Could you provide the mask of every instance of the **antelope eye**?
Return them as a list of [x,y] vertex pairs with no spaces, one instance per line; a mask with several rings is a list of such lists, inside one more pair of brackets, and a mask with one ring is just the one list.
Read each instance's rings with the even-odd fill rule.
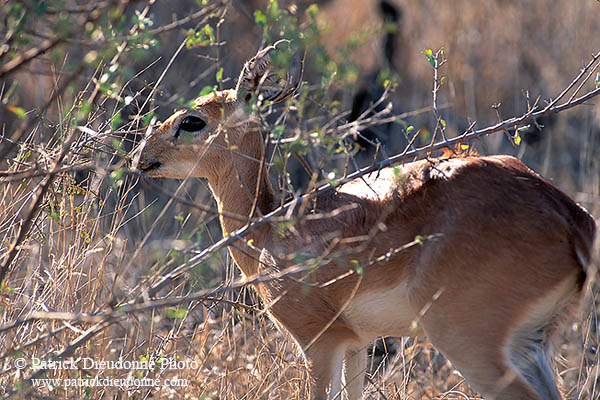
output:
[[198,117],[192,116],[186,116],[181,122],[175,135],[175,137],[179,136],[180,131],[191,132],[197,132],[201,130],[206,126],[206,122],[202,119]]

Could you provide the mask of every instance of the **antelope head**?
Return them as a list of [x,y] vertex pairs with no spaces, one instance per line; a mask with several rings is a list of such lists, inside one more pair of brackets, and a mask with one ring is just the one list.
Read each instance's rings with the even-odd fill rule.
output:
[[277,75],[270,61],[272,52],[277,51],[289,41],[283,40],[262,50],[246,62],[241,72],[235,89],[219,91],[203,96],[195,100],[195,106],[191,109],[177,111],[159,126],[153,134],[141,144],[138,155],[137,169],[147,176],[152,177],[182,178],[191,177],[209,177],[218,173],[223,159],[231,157],[232,152],[243,152],[261,137],[257,120],[250,111],[252,99],[256,99],[260,104],[269,101],[275,103],[290,97],[298,87],[301,81],[303,69],[303,57],[301,53],[294,54],[291,67],[285,80]]

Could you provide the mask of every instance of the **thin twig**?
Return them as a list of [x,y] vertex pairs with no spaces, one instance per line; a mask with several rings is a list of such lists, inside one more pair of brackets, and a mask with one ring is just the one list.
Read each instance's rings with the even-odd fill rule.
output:
[[18,252],[20,245],[26,236],[46,192],[52,183],[54,177],[60,169],[63,160],[70,151],[71,144],[75,138],[75,129],[72,129],[69,135],[64,142],[61,152],[55,161],[50,172],[39,187],[32,203],[30,206],[25,218],[21,224],[14,240],[11,244],[0,268],[0,284],[2,283],[9,269],[11,264]]

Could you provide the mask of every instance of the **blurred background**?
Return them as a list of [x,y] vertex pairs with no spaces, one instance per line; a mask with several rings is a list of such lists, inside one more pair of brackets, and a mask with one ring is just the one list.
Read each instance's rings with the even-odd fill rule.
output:
[[[3,294],[2,324],[43,309],[94,312],[131,298],[150,275],[181,264],[222,236],[216,215],[196,210],[191,204],[214,205],[204,181],[144,180],[128,172],[127,155],[150,129],[201,94],[234,86],[242,64],[260,49],[282,37],[289,38],[306,47],[305,84],[298,99],[303,112],[290,119],[280,142],[270,148],[273,181],[285,196],[307,187],[309,178],[293,153],[299,153],[305,162],[322,177],[342,173],[345,153],[355,157],[352,169],[403,151],[415,131],[419,133],[415,145],[431,142],[437,121],[432,111],[434,72],[425,52],[442,50],[447,61],[438,70],[444,81],[437,95],[437,106],[449,137],[460,135],[474,123],[477,130],[525,113],[535,104],[542,108],[562,91],[600,49],[600,2],[593,0],[488,0],[484,2],[418,0],[252,0],[90,1],[0,1],[0,163],[3,174],[0,221],[3,254],[9,252],[44,176],[18,176],[49,168],[69,137],[74,147],[64,158],[69,170],[57,175],[44,195],[27,236],[20,241]],[[306,377],[300,357],[263,316],[230,304],[204,302],[190,305],[186,317],[144,315],[107,328],[81,352],[117,352],[136,359],[142,349],[183,354],[201,361],[201,369],[184,373],[193,383],[198,398],[304,398]],[[574,198],[594,215],[600,215],[600,106],[594,101],[540,120],[519,131],[520,144],[500,132],[470,143],[481,154],[508,154],[516,156]],[[370,368],[375,371],[368,390],[374,398],[451,398],[454,390],[477,398],[443,357],[422,340],[398,339],[379,343]],[[583,322],[568,326],[560,338],[556,362],[568,398],[598,398],[598,324],[595,309],[597,290],[588,292]],[[167,294],[185,294],[199,288],[215,287],[239,276],[226,251],[219,251]],[[30,322],[0,340],[2,354],[57,328],[41,322]],[[68,329],[26,349],[30,354],[57,351],[76,335]],[[398,117],[372,126],[348,129],[344,124],[372,115]],[[257,306],[258,302],[246,289],[226,294],[226,300]],[[0,376],[5,388],[14,388],[23,376],[10,369]],[[334,136],[325,136],[329,121],[339,128]],[[578,93],[583,94],[596,86],[591,78]],[[280,112],[276,110],[264,119],[272,125]],[[185,396],[185,390],[154,395]],[[172,193],[188,202],[172,201]],[[339,156],[340,139],[347,147]]]

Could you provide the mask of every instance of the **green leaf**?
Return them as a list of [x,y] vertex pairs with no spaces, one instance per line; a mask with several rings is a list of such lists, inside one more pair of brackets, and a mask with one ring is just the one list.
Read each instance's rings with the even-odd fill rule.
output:
[[205,86],[201,91],[199,94],[199,96],[204,96],[215,92],[216,90],[217,89],[213,86]]
[[15,114],[18,118],[23,119],[27,118],[26,117],[26,113],[24,109],[20,107],[11,105],[7,106],[7,109]]
[[222,80],[223,74],[223,69],[222,67],[220,68],[219,69],[216,74],[216,78],[217,82],[220,82]]
[[150,112],[146,114],[144,118],[144,126],[146,126],[146,127],[154,123],[153,120],[155,118],[155,114],[154,112]]
[[111,173],[111,177],[115,180],[120,180],[123,174],[123,168],[119,168]]
[[411,134],[414,130],[415,129],[414,126],[411,125],[407,127],[406,130],[407,134]]
[[278,20],[280,16],[281,13],[279,9],[278,2],[277,0],[270,0],[267,9],[271,18],[274,20]]
[[355,268],[357,273],[360,275],[362,275],[364,271],[363,267],[361,267],[359,262],[357,261],[359,260],[352,259],[351,262]]
[[317,16],[318,12],[318,8],[317,4],[312,4],[306,9],[306,13],[309,17],[309,18],[313,19]]
[[174,216],[174,219],[180,222],[183,222],[184,218],[181,214]]
[[214,43],[216,40],[214,29],[208,24],[206,24],[203,28],[203,33],[209,38],[211,43]]
[[517,132],[514,137],[514,142],[517,146],[520,145],[521,141],[521,138],[518,132]]
[[188,310],[182,309],[173,309],[171,308],[166,310],[166,314],[167,318],[174,319],[183,319],[188,314]]
[[596,87],[600,87],[600,72],[599,73],[598,71],[595,79],[595,83]]
[[83,103],[78,111],[78,115],[79,119],[84,120],[85,120],[92,110],[92,105],[91,103],[86,101],[87,102],[83,102]]
[[112,141],[112,145],[119,154],[124,154],[125,152],[123,148],[123,145],[121,141],[115,138],[113,138]]
[[214,30],[208,23],[199,30],[197,32],[193,29],[189,29],[187,33],[186,46],[188,49],[200,46],[207,46],[215,42],[216,38],[215,35]]
[[424,53],[430,64],[434,67],[435,67],[435,60],[433,56],[433,53],[431,49],[428,49],[424,51]]
[[445,129],[446,125],[446,121],[444,119],[440,119],[441,126],[442,125]]
[[121,125],[122,121],[122,117],[120,112],[117,112],[113,117],[112,121],[111,122],[111,126],[112,130],[117,130],[120,125]]
[[446,81],[447,80],[446,76],[442,76],[440,80],[440,85],[443,85]]
[[275,126],[272,132],[272,136],[274,139],[278,139],[284,132],[284,125],[279,125]]
[[254,14],[256,24],[261,25],[264,27],[266,27],[267,23],[267,19],[264,13],[260,10],[256,10]]

